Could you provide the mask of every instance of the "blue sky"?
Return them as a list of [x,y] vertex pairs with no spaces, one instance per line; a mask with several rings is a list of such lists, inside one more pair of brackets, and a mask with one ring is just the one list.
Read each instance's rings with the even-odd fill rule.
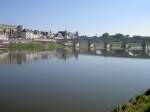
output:
[[109,32],[110,34],[121,33],[133,35],[133,34],[138,35],[149,35],[150,37],[150,0],[0,0],[0,23],[11,24],[21,24],[28,28],[33,29],[40,29],[49,31],[50,29],[53,31],[61,30],[65,30],[66,29],[70,31],[74,31],[78,30],[81,34],[92,35],[100,35],[105,32]]

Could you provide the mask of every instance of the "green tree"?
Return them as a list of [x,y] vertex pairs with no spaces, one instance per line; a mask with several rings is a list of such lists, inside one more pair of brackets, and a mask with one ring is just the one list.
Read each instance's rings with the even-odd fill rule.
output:
[[108,38],[109,37],[109,33],[105,33],[101,36],[104,38]]
[[117,34],[115,34],[114,37],[117,38],[124,38],[124,35],[119,33]]

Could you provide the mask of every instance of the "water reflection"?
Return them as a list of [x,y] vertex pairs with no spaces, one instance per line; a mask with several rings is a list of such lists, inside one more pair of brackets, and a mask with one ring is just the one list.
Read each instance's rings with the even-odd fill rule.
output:
[[127,51],[119,50],[114,50],[106,49],[108,50],[92,49],[80,49],[67,48],[63,49],[59,49],[52,51],[19,51],[0,51],[0,64],[21,64],[29,62],[42,60],[46,59],[50,59],[54,58],[58,59],[65,60],[65,61],[71,58],[75,58],[78,59],[78,57],[80,54],[85,55],[105,56],[106,57],[118,57],[135,58],[150,58],[150,52],[148,51],[142,51],[144,50],[138,51],[133,51],[125,50]]
[[[0,54],[0,106],[0,112],[108,112],[117,105],[126,102],[130,98],[136,94],[140,92],[149,88],[150,83],[149,78],[150,80],[150,72],[149,65],[150,67],[149,52],[147,51],[125,51],[117,50],[81,49],[74,49],[66,48],[64,49],[58,49],[54,51],[42,51],[38,52],[32,51],[1,51]],[[113,57],[124,57],[122,58],[111,58]],[[130,58],[140,58],[138,59],[128,59]],[[6,64],[6,66],[2,66]]]

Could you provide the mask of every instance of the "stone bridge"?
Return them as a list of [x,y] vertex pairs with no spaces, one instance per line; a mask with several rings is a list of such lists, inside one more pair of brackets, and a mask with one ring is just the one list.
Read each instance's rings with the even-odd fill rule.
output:
[[87,48],[91,48],[106,49],[123,49],[138,50],[149,50],[150,48],[150,40],[148,39],[149,40],[141,39],[128,38],[120,39],[114,39],[110,38],[112,39],[79,39],[65,40],[61,40],[57,41],[57,42],[62,44],[66,46],[73,47]]

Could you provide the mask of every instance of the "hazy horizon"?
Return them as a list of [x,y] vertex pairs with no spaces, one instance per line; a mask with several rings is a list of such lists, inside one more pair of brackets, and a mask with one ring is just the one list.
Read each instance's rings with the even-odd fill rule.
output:
[[32,1],[26,0],[27,1],[21,0],[15,0],[11,1],[7,0],[1,0],[0,9],[0,13],[1,17],[0,20],[0,24],[19,24],[24,25],[25,28],[34,29],[44,30],[48,31],[53,30],[51,31],[55,32],[59,30],[66,30],[74,32],[78,30],[81,35],[90,35],[88,36],[98,35],[98,36],[105,32],[107,32],[111,34],[120,33],[132,35],[137,35],[150,36],[150,30],[149,32],[150,26],[150,17],[149,13],[150,7],[149,8],[150,1],[148,0],[138,0],[140,1],[134,0],[128,0],[124,1],[116,0],[109,1],[111,0],[88,0],[90,1],[84,0],[73,0],[37,0],[39,1],[33,0]]

